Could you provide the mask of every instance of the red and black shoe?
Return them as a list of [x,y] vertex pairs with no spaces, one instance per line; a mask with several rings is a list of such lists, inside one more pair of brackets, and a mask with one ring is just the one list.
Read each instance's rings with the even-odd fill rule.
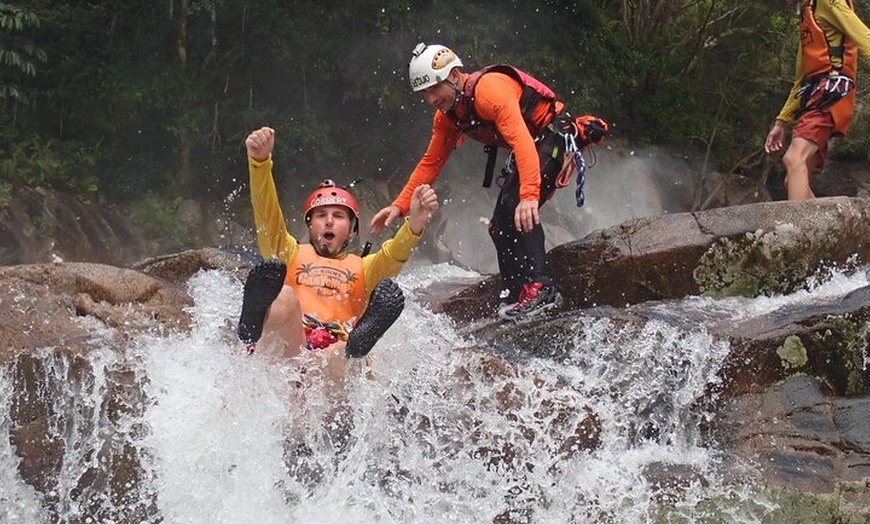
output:
[[546,285],[540,282],[532,282],[524,285],[520,293],[518,301],[515,303],[504,305],[499,309],[498,314],[500,318],[508,320],[519,320],[532,317],[544,312],[557,308],[561,305],[562,301],[561,294],[551,285]]

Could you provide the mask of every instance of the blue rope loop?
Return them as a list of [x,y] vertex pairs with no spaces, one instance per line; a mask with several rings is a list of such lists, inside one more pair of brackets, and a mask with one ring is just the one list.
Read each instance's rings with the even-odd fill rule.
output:
[[572,155],[572,159],[577,173],[576,178],[575,201],[578,208],[585,204],[585,190],[584,192],[586,166],[584,158],[580,149],[577,145],[575,139],[577,132],[573,134],[564,134],[566,154]]

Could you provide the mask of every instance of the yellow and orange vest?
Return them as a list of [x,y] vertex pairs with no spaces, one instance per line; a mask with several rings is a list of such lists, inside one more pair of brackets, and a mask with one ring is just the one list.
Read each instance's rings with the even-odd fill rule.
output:
[[[814,0],[802,6],[800,25],[801,49],[801,63],[806,81],[814,78],[834,72],[845,76],[854,81],[857,73],[857,59],[858,51],[855,43],[844,34],[841,46],[833,46],[827,39],[823,29],[818,24],[814,15],[816,1]],[[838,135],[845,135],[851,124],[856,95],[854,89],[850,89],[847,95],[832,106],[830,112],[834,122],[834,133]],[[845,0],[850,9],[854,10],[853,0]],[[840,65],[835,65],[834,58],[838,61]]]
[[358,319],[364,310],[366,303],[366,290],[362,258],[357,255],[351,254],[339,259],[328,258],[318,255],[310,244],[299,244],[297,253],[292,262],[288,267],[285,283],[293,288],[300,302],[302,313],[312,315],[318,320],[325,323],[332,322],[343,324],[354,318]]

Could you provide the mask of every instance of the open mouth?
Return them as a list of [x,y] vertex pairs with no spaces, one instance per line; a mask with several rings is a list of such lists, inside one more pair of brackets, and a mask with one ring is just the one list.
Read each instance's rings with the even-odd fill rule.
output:
[[330,242],[335,239],[335,233],[333,232],[327,232],[323,233],[322,238],[327,241]]

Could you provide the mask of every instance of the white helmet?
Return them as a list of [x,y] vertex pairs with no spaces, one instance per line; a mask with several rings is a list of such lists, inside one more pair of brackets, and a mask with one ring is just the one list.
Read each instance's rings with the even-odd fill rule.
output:
[[450,49],[442,45],[427,45],[421,42],[415,48],[409,64],[409,74],[411,86],[415,93],[446,80],[452,70],[463,65],[458,56]]

